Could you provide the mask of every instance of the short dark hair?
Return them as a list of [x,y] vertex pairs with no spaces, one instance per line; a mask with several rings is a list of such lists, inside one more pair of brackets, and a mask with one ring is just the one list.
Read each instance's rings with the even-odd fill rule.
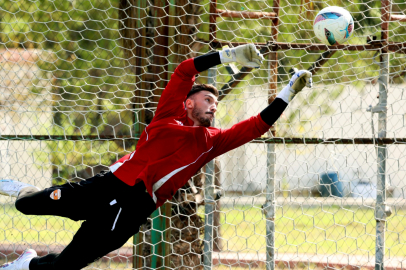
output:
[[196,84],[192,86],[192,88],[188,94],[186,98],[187,99],[191,96],[201,91],[207,91],[211,93],[217,97],[219,96],[219,93],[216,87],[210,84]]

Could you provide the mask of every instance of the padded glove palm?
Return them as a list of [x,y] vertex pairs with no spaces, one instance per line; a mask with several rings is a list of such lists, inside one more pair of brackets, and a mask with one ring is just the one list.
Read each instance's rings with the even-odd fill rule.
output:
[[295,73],[294,74],[290,80],[288,85],[284,87],[280,93],[279,93],[278,97],[282,99],[286,102],[289,103],[296,95],[298,93],[306,86],[310,88],[312,87],[312,73],[306,70],[299,70],[295,68],[294,69]]
[[230,48],[226,47],[220,52],[220,58],[222,63],[236,62],[246,67],[255,68],[259,68],[264,58],[261,53],[257,50],[253,44],[248,44],[244,45],[241,45],[234,48]]

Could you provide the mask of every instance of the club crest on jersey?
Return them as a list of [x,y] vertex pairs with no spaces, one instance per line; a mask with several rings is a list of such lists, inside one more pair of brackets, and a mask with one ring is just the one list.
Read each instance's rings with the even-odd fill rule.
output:
[[183,126],[184,125],[181,121],[175,120],[179,125]]
[[61,191],[60,189],[56,189],[58,190],[54,190],[50,195],[50,198],[54,200],[59,200],[61,197]]

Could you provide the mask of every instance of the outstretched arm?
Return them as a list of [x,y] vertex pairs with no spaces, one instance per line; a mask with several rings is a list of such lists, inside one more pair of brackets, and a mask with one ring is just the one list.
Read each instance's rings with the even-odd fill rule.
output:
[[310,87],[312,86],[311,73],[305,70],[296,71],[289,83],[278,95],[272,103],[267,106],[264,110],[257,115],[233,125],[230,129],[217,129],[211,130],[214,141],[214,148],[208,157],[208,161],[220,155],[259,137],[268,131],[270,127],[274,124],[281,115],[295,95],[299,92],[306,86]]
[[306,86],[310,88],[312,87],[312,75],[309,71],[305,70],[300,70],[300,71],[295,68],[295,73],[292,77],[287,86],[285,86],[272,103],[261,112],[260,115],[263,121],[267,123],[270,126],[272,126],[284,111],[288,104],[296,95],[298,93]]
[[231,49],[227,48],[219,52],[213,52],[183,61],[175,70],[159,101],[156,113],[153,122],[167,117],[181,115],[185,109],[184,104],[187,95],[191,89],[195,80],[195,75],[210,68],[223,63],[236,62],[249,67],[259,67],[263,59],[263,57],[255,47],[254,45],[250,44],[246,45],[242,45]]
[[193,84],[195,80],[195,75],[199,73],[195,66],[193,57],[184,61],[177,67],[172,75],[170,80],[167,85],[160,98],[156,112],[156,113],[152,121],[157,121],[161,119],[173,116],[179,116],[183,113],[184,109],[184,105],[183,103]]

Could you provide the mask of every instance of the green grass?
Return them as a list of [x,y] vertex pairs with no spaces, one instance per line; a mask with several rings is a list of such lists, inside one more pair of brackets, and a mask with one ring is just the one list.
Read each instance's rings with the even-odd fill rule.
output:
[[74,234],[80,226],[80,222],[75,222],[65,218],[46,216],[26,216],[18,212],[15,207],[8,204],[0,205],[0,242],[5,243],[14,243],[19,242],[34,243],[50,245],[67,245],[72,239]]
[[[375,238],[376,232],[374,214],[374,209],[368,208],[348,208],[344,209],[336,206],[312,207],[299,207],[286,206],[277,208],[275,224],[276,228],[275,241],[277,252],[282,253],[307,253],[330,254],[339,253],[365,255],[373,255],[375,251]],[[259,206],[253,207],[249,206],[230,209],[222,208],[221,223],[221,232],[223,239],[224,250],[235,252],[256,252],[265,253],[266,247],[266,221]],[[406,210],[398,210],[388,219],[385,244],[386,254],[393,256],[406,256]]]
[[[285,206],[277,208],[275,224],[276,228],[275,240],[277,252],[282,253],[311,253],[326,254],[343,253],[348,254],[371,255],[375,254],[375,229],[374,210],[370,208],[350,208],[344,209],[336,206],[312,207],[301,208],[297,207]],[[58,217],[49,217],[25,216],[21,214],[11,205],[0,205],[0,243],[33,243],[51,245],[67,245],[70,241],[81,223]],[[223,249],[232,252],[257,252],[264,253],[266,249],[266,221],[259,206],[251,207],[244,207],[240,206],[233,208],[223,208],[221,216],[221,233],[223,240]],[[406,256],[406,210],[398,210],[388,219],[385,246],[387,255],[396,256]],[[205,211],[202,207],[199,211]],[[128,243],[132,242],[131,238]]]

